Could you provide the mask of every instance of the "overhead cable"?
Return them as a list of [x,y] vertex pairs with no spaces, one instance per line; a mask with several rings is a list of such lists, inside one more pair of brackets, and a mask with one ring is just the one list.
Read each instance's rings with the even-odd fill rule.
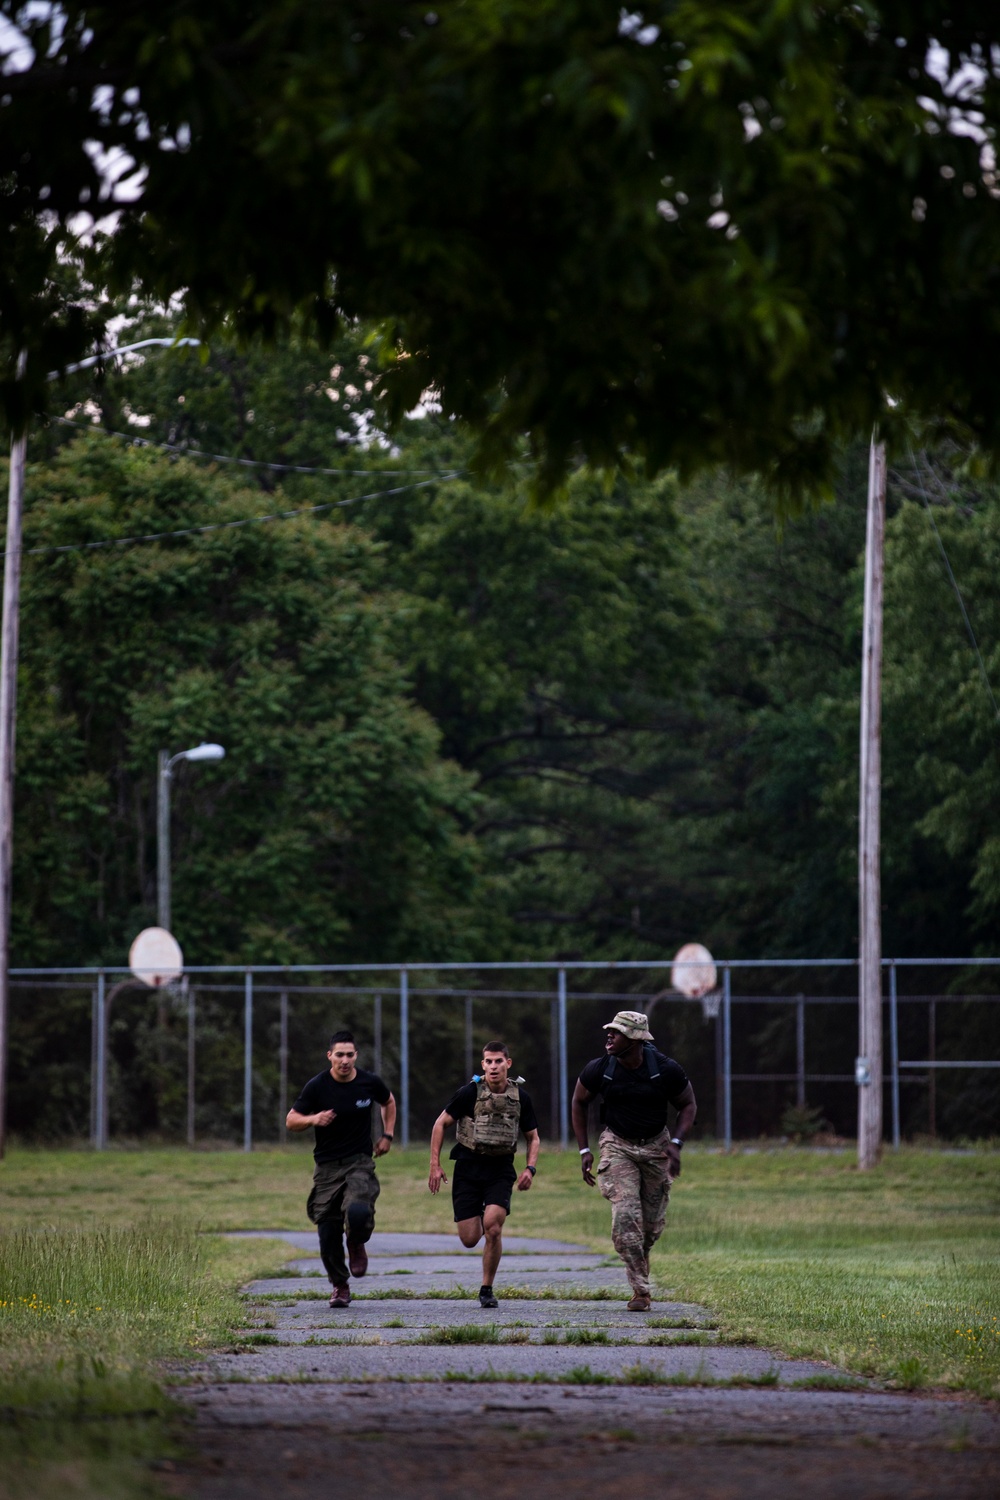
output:
[[395,476],[414,473],[431,474],[439,472],[428,468],[403,469],[333,468],[290,464],[208,452],[183,445],[156,441],[134,433],[127,433],[100,427],[92,423],[77,422],[70,418],[59,417],[52,420],[57,424],[81,431],[92,431],[122,439],[132,446],[159,449],[185,457],[194,457],[252,468],[262,468],[270,471],[305,474],[315,474],[336,478],[346,475],[366,475],[376,472]]
[[357,504],[367,500],[393,496],[439,483],[447,483],[459,478],[463,470],[441,473],[434,478],[306,507],[159,532],[98,540],[84,543],[35,547],[23,549],[23,556],[78,552],[198,535],[256,524],[290,519]]

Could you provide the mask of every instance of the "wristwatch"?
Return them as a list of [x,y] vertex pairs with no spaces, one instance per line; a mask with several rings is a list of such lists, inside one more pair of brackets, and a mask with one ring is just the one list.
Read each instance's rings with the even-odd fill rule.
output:
[[674,1137],[676,1138],[671,1138],[671,1144],[672,1144],[679,1148],[683,1147],[684,1142],[682,1138],[678,1138]]
[[533,1178],[536,1176],[536,1172],[537,1170],[535,1166],[528,1164],[525,1169],[530,1172]]
[[392,1133],[387,1132],[383,1132],[380,1139],[386,1139],[392,1142],[394,1138]]

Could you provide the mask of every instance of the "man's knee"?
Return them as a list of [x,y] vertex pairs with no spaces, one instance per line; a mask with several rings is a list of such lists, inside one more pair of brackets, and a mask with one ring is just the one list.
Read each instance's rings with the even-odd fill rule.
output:
[[501,1241],[504,1220],[500,1219],[487,1219],[484,1223],[484,1231],[487,1242],[495,1245]]
[[347,1231],[349,1239],[356,1243],[366,1243],[370,1238],[374,1229],[374,1209],[370,1202],[362,1199],[358,1199],[348,1204],[346,1211]]
[[483,1221],[477,1218],[458,1222],[457,1229],[461,1243],[467,1248],[472,1248],[477,1245],[483,1234]]
[[637,1201],[627,1200],[614,1203],[612,1218],[612,1237],[616,1244],[621,1240],[634,1240],[641,1243],[645,1234],[641,1206]]

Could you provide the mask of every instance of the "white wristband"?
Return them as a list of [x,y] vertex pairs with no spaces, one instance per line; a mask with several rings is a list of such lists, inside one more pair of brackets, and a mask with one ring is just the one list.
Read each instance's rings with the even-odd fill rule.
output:
[[584,1154],[592,1154],[589,1147],[583,1147],[585,1148],[580,1148],[580,1152],[581,1156]]

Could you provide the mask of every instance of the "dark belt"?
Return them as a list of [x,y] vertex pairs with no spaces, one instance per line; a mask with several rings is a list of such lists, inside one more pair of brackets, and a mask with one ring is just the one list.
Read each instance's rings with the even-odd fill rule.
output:
[[373,1159],[371,1153],[353,1153],[346,1156],[319,1161],[315,1161],[314,1166],[339,1166],[347,1163],[369,1159]]
[[[663,1127],[660,1131],[656,1132],[653,1136],[641,1138],[635,1138],[623,1136],[617,1137],[631,1144],[642,1145],[648,1144],[660,1138],[663,1134],[666,1127]],[[612,1134],[619,1134],[612,1131]]]

